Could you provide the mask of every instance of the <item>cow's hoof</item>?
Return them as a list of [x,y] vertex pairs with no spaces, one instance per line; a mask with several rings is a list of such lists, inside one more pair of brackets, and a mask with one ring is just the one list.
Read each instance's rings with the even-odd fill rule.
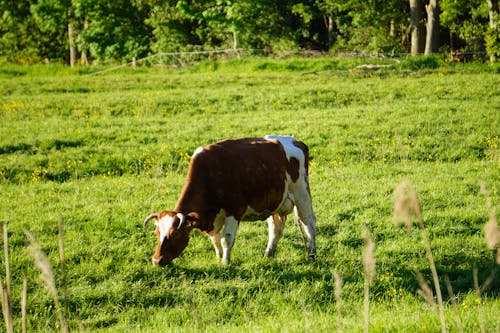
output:
[[267,258],[270,258],[275,256],[276,251],[274,250],[270,250],[266,251],[264,256]]

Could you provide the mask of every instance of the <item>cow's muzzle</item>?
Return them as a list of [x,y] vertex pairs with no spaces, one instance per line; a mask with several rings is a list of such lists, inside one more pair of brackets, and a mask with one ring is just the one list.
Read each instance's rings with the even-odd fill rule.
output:
[[157,257],[152,257],[152,262],[154,266],[159,266],[161,265],[161,261],[162,257],[156,258]]
[[162,257],[152,257],[152,262],[154,266],[158,266],[163,267],[169,264],[170,262],[171,261],[167,261]]

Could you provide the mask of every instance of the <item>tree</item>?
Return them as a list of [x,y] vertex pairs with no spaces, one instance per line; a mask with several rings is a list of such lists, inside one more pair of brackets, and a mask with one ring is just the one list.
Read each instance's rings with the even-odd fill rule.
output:
[[500,53],[500,32],[498,0],[439,0],[404,0],[236,0],[117,0],[113,1],[91,0],[0,0],[0,58],[12,61],[39,61],[44,58],[69,63],[72,67],[80,56],[82,63],[101,61],[130,61],[133,57],[140,58],[150,53],[181,50],[207,50],[233,48],[288,50],[306,49],[357,52],[408,52],[417,54],[438,52],[440,36],[444,48],[466,52],[486,52],[493,62]]
[[[108,1],[104,2],[99,0],[81,0],[83,5],[78,13],[80,29],[79,46],[80,50],[84,47],[88,48],[89,55],[95,60],[102,61],[116,60],[129,61],[133,58],[139,58],[147,55],[150,50],[150,40],[152,36],[151,28],[146,23],[146,19],[150,16],[151,10],[150,4],[146,1],[134,0],[122,0]],[[86,21],[88,25],[87,29],[81,29],[82,25],[85,26]]]
[[440,6],[441,10],[440,19],[441,26],[449,32],[449,39],[445,44],[451,51],[456,52],[465,53],[476,56],[485,51],[489,54],[489,42],[495,40],[496,33],[489,28],[488,19],[489,12],[487,0],[440,0]]
[[329,48],[344,50],[352,50],[362,52],[384,52],[401,51],[403,48],[402,44],[406,34],[407,18],[405,14],[408,4],[408,0],[391,0],[387,1],[375,0],[369,1],[347,0],[317,0],[316,5],[324,22],[323,26],[327,32],[326,34]]
[[67,24],[69,51],[70,67],[75,67],[76,61],[76,47],[74,33],[74,11],[73,7],[71,3],[69,3],[69,6],[67,10],[68,20],[68,26]]
[[434,53],[438,51],[439,43],[439,15],[438,0],[430,0],[429,3],[425,6],[427,14],[426,32],[426,36],[425,53],[426,55]]
[[422,4],[421,0],[410,0],[410,10],[411,20],[410,27],[411,41],[410,39],[411,45],[411,55],[415,56],[423,53],[423,45],[421,37],[423,36],[422,27],[422,19],[421,15],[422,11]]
[[490,57],[490,62],[495,62],[497,54],[500,54],[500,30],[497,23],[498,18],[500,14],[498,2],[495,0],[487,0],[488,6],[489,28],[485,37],[486,45],[486,50]]
[[0,0],[0,56],[9,61],[23,61],[27,59],[32,59],[37,56],[36,51],[40,42],[39,33],[30,11],[31,4],[29,1],[7,0]]
[[41,56],[48,59],[68,59],[67,54],[68,56],[69,45],[67,36],[68,28],[68,9],[71,3],[71,0],[39,0],[31,6],[31,13],[35,23],[40,32],[40,43],[38,53]]

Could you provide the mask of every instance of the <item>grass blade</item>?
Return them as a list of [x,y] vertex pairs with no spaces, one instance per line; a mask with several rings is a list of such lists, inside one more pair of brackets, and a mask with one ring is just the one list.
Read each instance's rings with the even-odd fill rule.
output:
[[32,253],[35,260],[35,264],[41,273],[41,279],[44,284],[46,288],[53,298],[58,318],[60,323],[61,329],[64,332],[68,332],[68,328],[61,310],[58,293],[56,287],[55,279],[50,261],[46,255],[41,249],[34,235],[30,231],[24,230],[25,234],[29,240],[30,244],[29,247]]

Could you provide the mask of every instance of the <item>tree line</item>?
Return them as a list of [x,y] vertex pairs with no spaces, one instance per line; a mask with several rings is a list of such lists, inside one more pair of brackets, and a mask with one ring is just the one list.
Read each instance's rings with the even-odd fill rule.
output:
[[0,60],[12,62],[37,62],[43,60],[68,63],[72,65],[127,60],[161,52],[247,48],[267,50],[314,50],[336,52],[429,54],[439,52],[456,52],[460,54],[471,54],[494,61],[500,54],[499,0],[310,0],[306,1],[286,0],[101,0],[0,0]]

